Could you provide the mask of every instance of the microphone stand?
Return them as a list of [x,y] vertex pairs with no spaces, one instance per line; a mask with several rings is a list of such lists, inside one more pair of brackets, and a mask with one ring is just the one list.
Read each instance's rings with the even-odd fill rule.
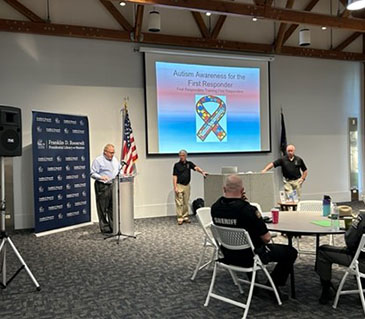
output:
[[118,228],[118,232],[115,234],[104,237],[104,240],[109,239],[116,237],[117,237],[117,244],[119,244],[121,236],[122,237],[124,237],[122,239],[128,238],[132,238],[136,239],[136,236],[134,235],[129,235],[121,233],[121,227],[120,208],[120,184],[121,172],[123,168],[126,164],[126,162],[122,161],[121,163],[121,167],[116,177],[117,179],[117,210]]

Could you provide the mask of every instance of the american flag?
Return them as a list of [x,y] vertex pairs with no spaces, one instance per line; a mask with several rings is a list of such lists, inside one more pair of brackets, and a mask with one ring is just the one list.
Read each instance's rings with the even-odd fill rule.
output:
[[125,175],[132,175],[132,174],[134,170],[134,164],[138,158],[138,156],[134,138],[132,129],[129,117],[127,110],[125,113],[124,126],[123,144],[122,151],[122,173]]

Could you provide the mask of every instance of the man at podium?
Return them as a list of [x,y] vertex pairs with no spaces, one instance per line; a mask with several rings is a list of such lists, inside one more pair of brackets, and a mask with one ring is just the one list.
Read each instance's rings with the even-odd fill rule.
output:
[[112,202],[113,204],[112,195],[112,184],[115,177],[117,176],[120,169],[120,162],[114,157],[115,151],[114,145],[108,143],[104,148],[103,154],[97,157],[93,162],[91,168],[91,176],[95,181],[95,189],[97,209],[100,229],[102,233],[111,233],[113,229],[113,211]]
[[200,173],[205,177],[207,176],[207,173],[190,161],[187,161],[187,154],[186,150],[179,150],[179,162],[175,163],[173,169],[173,184],[175,195],[175,199],[177,218],[178,225],[182,225],[183,222],[190,223],[190,220],[188,216],[189,210],[189,206],[188,206],[190,194],[190,190],[191,170],[194,170]]

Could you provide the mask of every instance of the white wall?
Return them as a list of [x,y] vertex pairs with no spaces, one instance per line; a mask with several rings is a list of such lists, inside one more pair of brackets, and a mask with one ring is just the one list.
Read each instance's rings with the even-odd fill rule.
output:
[[[33,216],[31,158],[31,111],[36,110],[85,115],[89,117],[91,158],[96,157],[101,151],[104,144],[111,142],[117,146],[117,155],[120,151],[120,120],[119,113],[124,96],[129,96],[130,114],[139,155],[137,166],[138,174],[135,185],[135,216],[142,217],[174,215],[174,211],[171,173],[173,164],[178,157],[145,158],[145,122],[143,80],[143,62],[141,53],[134,52],[135,44],[130,44],[104,41],[5,33],[0,34],[0,104],[20,106],[23,113],[23,156],[14,160],[15,217],[18,226],[31,227]],[[270,161],[277,157],[280,132],[280,108],[283,107],[286,118],[288,141],[297,145],[297,154],[303,157],[309,169],[309,175],[304,187],[304,197],[321,198],[324,193],[333,195],[335,200],[349,200],[349,181],[347,127],[347,117],[359,116],[361,103],[361,63],[287,57],[279,56],[271,65],[271,77],[272,153],[266,154],[203,156],[191,156],[191,160],[210,172],[219,172],[221,166],[237,165],[241,171],[259,171]],[[200,175],[194,174],[192,180],[192,199],[203,196],[203,181]],[[95,197],[92,190],[92,217],[96,219]],[[279,169],[276,173],[279,182]]]
[[[288,142],[295,144],[297,148],[297,154],[303,157],[309,170],[309,176],[303,190],[306,198],[320,198],[323,193],[328,193],[333,196],[335,200],[341,201],[350,200],[350,194],[348,140],[348,117],[360,117],[362,90],[361,86],[362,68],[360,63],[299,58],[276,57],[275,63],[273,63],[271,89],[272,95],[273,116],[279,112],[282,105],[286,116],[286,123]],[[361,125],[359,121],[359,128],[361,131]]]

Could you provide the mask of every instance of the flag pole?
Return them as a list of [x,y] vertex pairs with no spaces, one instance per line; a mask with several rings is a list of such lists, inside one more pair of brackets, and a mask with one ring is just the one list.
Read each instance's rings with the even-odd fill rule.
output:
[[120,162],[122,162],[124,158],[123,150],[124,136],[124,126],[125,118],[128,108],[128,106],[129,96],[124,96],[123,101],[123,106],[120,111],[121,115],[121,135],[122,133],[121,138],[122,143],[121,146],[121,153]]
[[124,111],[127,112],[128,110],[128,106],[129,96],[125,96],[123,100],[124,100],[123,107],[124,105]]

